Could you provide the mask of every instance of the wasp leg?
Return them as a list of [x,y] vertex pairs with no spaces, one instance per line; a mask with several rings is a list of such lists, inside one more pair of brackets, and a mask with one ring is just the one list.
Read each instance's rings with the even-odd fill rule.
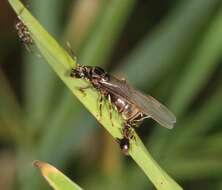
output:
[[84,93],[85,90],[92,87],[90,86],[92,85],[88,85],[84,87],[79,87],[79,90]]
[[109,94],[108,96],[109,110],[109,115],[112,127],[113,126],[114,126],[112,118],[112,114],[113,108],[111,100],[111,96]]
[[92,87],[90,86],[92,85],[88,85],[84,87],[77,87],[78,90],[85,96],[86,96],[85,90]]
[[149,118],[149,116],[145,115],[143,113],[139,113],[137,114],[132,118],[127,121],[128,125],[134,126],[132,127],[138,126],[138,123],[142,121],[146,118]]
[[99,108],[99,120],[101,120],[102,116],[102,108],[103,100],[103,96],[101,93],[98,100]]

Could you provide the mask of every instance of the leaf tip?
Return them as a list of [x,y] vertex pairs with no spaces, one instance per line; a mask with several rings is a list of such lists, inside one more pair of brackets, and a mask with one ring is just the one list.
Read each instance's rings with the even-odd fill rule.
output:
[[39,160],[34,160],[32,163],[33,166],[38,168],[41,169],[44,165],[48,164]]
[[39,160],[34,160],[36,161],[33,161],[32,165],[39,169],[40,169],[41,172],[43,176],[47,176],[50,172],[51,173],[57,172],[57,169],[49,164]]

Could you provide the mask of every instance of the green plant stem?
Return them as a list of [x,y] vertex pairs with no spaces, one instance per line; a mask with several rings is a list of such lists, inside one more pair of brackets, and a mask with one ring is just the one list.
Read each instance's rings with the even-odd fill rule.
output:
[[[121,130],[123,121],[119,114],[113,109],[113,123],[115,127],[112,126],[109,116],[109,112],[107,107],[103,106],[102,113],[102,118],[99,117],[98,108],[98,101],[99,96],[98,92],[94,89],[89,89],[85,91],[85,95],[77,89],[80,87],[88,85],[86,81],[74,79],[69,76],[69,74],[72,68],[75,67],[76,63],[63,48],[61,48],[57,42],[52,38],[32,16],[24,7],[20,1],[16,0],[8,0],[17,14],[19,13],[22,20],[26,25],[29,29],[35,42],[35,43],[42,55],[47,61],[52,68],[60,78],[72,92],[82,103],[94,116],[105,128],[114,138],[122,138]],[[136,140],[131,140],[131,145],[130,154],[135,161],[142,169],[157,189],[164,190],[173,190],[182,189],[173,179],[168,176],[152,158],[146,149],[137,135],[135,134]]]

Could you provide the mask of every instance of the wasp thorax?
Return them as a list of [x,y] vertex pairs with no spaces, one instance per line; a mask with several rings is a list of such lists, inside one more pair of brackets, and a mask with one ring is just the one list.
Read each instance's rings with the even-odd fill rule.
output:
[[90,74],[91,76],[91,81],[99,81],[97,82],[102,81],[108,81],[109,78],[108,75],[102,68],[98,67],[93,67],[91,70]]

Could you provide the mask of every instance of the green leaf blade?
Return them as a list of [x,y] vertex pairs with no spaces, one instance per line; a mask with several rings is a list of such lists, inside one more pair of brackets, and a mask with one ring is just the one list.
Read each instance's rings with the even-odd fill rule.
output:
[[34,161],[33,164],[35,166],[39,169],[40,169],[42,175],[53,189],[58,190],[83,190],[78,185],[73,182],[61,172],[57,169],[51,165],[41,161]]

